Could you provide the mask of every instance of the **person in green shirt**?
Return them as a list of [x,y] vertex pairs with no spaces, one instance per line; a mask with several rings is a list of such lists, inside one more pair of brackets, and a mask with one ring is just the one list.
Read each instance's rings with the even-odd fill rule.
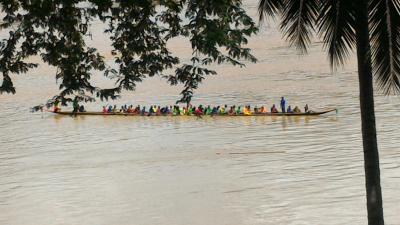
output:
[[188,115],[193,115],[195,111],[195,107],[189,107]]
[[238,115],[241,114],[241,107],[239,105],[236,111],[237,116]]
[[173,114],[174,116],[179,115],[179,107],[175,105],[173,108]]
[[73,101],[73,115],[76,115],[77,111],[78,113],[79,107],[78,97],[75,97]]
[[208,106],[205,111],[206,116],[207,115],[211,115],[212,114],[212,110],[210,106],[208,104]]

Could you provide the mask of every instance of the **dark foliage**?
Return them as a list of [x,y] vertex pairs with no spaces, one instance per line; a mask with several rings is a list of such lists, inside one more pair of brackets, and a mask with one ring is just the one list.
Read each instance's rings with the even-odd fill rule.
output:
[[321,8],[320,13],[318,20],[319,34],[323,37],[324,47],[327,49],[330,61],[331,66],[335,67],[339,65],[343,65],[345,61],[349,55],[351,50],[353,50],[356,42],[355,37],[355,9],[356,5],[353,1],[339,0],[335,0],[333,1],[326,1],[321,4]]
[[[81,96],[79,100],[92,101],[94,96],[104,100],[117,98],[122,90],[135,90],[136,84],[147,77],[162,76],[172,85],[183,84],[184,88],[180,102],[190,103],[194,91],[205,77],[216,72],[206,68],[212,63],[228,63],[244,67],[243,60],[255,61],[248,48],[244,47],[248,37],[257,32],[255,24],[242,8],[242,3],[238,0],[208,0],[204,1],[186,0],[165,0],[155,1],[151,0],[131,1],[91,0],[87,1],[73,0],[25,0],[21,1],[4,0],[0,2],[4,15],[0,29],[10,30],[9,38],[0,42],[0,72],[3,77],[0,92],[15,93],[11,75],[26,72],[37,65],[25,62],[29,56],[39,55],[44,62],[57,68],[56,78],[59,83],[60,92],[57,97],[66,105],[75,96]],[[107,28],[103,32],[110,34],[116,68],[110,68],[96,49],[86,45],[85,36],[91,36],[90,27],[94,21],[102,21]],[[173,55],[167,47],[168,40],[176,37],[184,37],[190,40],[193,51],[191,61],[180,64],[179,58]],[[115,79],[115,87],[106,89],[92,85],[91,79],[94,74],[100,72],[110,79]],[[165,71],[172,71],[176,69],[174,74],[165,74]]]
[[[357,7],[356,1],[340,0],[328,0],[324,1],[314,0],[260,0],[259,7],[260,20],[266,16],[271,17],[281,16],[281,28],[291,44],[295,45],[301,52],[305,52],[307,47],[310,43],[310,38],[314,30],[322,37],[324,45],[328,52],[330,62],[333,67],[344,64],[350,52],[355,48],[356,40],[355,25],[356,27],[355,15]],[[399,0],[369,0],[369,16],[370,38],[375,77],[380,90],[387,94],[394,93],[400,93],[400,4]]]
[[372,0],[370,6],[370,23],[372,51],[374,69],[378,83],[378,87],[384,92],[388,94],[395,93],[400,93],[400,17],[400,1],[384,1]]

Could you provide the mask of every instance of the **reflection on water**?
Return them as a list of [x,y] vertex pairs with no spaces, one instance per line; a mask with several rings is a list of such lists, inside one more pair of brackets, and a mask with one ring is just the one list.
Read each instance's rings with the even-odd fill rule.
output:
[[[304,224],[351,225],[366,224],[363,169],[357,90],[357,79],[353,60],[347,68],[332,73],[318,43],[311,47],[309,56],[299,56],[282,41],[280,33],[271,26],[264,26],[259,35],[251,40],[250,45],[261,63],[249,65],[244,70],[224,65],[217,68],[219,75],[208,78],[197,93],[194,104],[272,105],[284,94],[290,103],[301,107],[308,103],[312,109],[339,108],[339,112],[316,117],[220,117],[199,119],[194,117],[84,117],[55,116],[45,113],[30,114],[28,108],[46,99],[56,92],[52,70],[44,66],[27,76],[16,77],[17,95],[1,95],[0,101],[0,224],[26,225],[47,224],[158,224],[179,225],[194,224],[205,225]],[[382,179],[386,224],[398,224],[399,218],[400,158],[398,125],[400,113],[400,102],[398,97],[377,96],[377,115],[382,167]],[[136,93],[128,93],[116,104],[172,104],[178,97],[179,89],[169,86],[156,77],[139,86]],[[257,1],[247,0],[246,6],[255,17]],[[182,56],[191,50],[173,42],[178,48],[174,49]],[[88,104],[87,109],[100,110],[102,105]]]

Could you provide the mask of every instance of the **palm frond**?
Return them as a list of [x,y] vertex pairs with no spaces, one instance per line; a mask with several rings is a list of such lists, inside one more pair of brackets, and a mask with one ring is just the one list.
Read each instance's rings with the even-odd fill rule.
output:
[[397,0],[372,0],[370,4],[370,21],[369,21],[371,33],[370,37],[372,50],[372,58],[374,67],[374,74],[377,81],[378,89],[386,94],[400,93],[400,2]]
[[322,3],[319,16],[317,21],[319,34],[322,38],[324,43],[324,49],[327,50],[331,66],[335,67],[339,65],[343,65],[354,47],[356,43],[355,26],[355,5],[353,1],[343,0],[327,0]]
[[307,53],[307,47],[311,41],[311,37],[314,31],[315,23],[317,19],[320,2],[319,0],[292,0],[288,1],[284,1],[285,6],[282,12],[282,21],[280,26],[283,33],[285,37],[289,40],[290,44],[295,46],[299,50],[303,53]]
[[258,8],[259,16],[259,20],[262,21],[264,20],[266,16],[273,17],[277,16],[279,12],[280,13],[282,11],[284,3],[284,0],[260,0]]

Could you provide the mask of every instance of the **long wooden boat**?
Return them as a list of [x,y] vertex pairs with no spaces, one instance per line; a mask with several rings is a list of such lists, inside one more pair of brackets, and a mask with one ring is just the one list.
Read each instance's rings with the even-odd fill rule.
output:
[[[241,116],[245,117],[258,116],[316,116],[324,114],[331,112],[336,111],[336,109],[331,109],[322,111],[315,112],[317,111],[312,111],[305,113],[261,113],[248,115],[240,114],[231,115],[227,114],[202,115],[200,116],[205,116],[222,117],[220,116],[227,117],[234,117]],[[66,115],[73,116],[71,115],[88,116],[156,116],[160,117],[165,116],[183,116],[181,115],[174,115],[170,114],[162,115],[158,115],[154,114],[150,115],[143,115],[132,113],[122,113],[118,112],[114,113],[92,112],[88,111],[89,112],[80,112],[74,113],[70,111],[60,111],[56,112],[50,111],[51,112],[60,115]],[[191,116],[195,117],[197,115],[182,115],[185,116]]]

